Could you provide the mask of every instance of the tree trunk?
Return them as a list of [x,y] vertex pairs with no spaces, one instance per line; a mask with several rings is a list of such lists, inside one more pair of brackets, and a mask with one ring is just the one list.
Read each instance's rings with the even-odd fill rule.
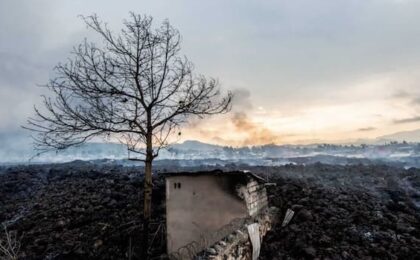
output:
[[146,156],[145,165],[144,188],[144,197],[143,220],[143,259],[148,259],[149,257],[148,253],[149,243],[149,227],[151,215],[152,191],[152,163],[153,159],[152,140],[152,136],[147,134],[147,141]]

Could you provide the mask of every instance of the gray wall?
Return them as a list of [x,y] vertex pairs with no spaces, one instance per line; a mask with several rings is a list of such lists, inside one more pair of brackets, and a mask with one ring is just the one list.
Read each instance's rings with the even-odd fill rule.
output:
[[[201,237],[216,231],[236,218],[243,218],[248,216],[248,211],[245,202],[237,196],[231,179],[226,176],[212,176],[202,175],[200,176],[178,176],[168,177],[166,181],[166,200],[167,222],[167,239],[168,253],[176,252],[181,247],[193,241],[200,241]],[[181,183],[181,188],[175,188],[173,183]]]

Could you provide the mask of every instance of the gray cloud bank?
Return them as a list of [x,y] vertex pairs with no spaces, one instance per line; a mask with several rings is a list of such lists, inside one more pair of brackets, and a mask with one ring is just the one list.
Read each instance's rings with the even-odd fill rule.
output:
[[374,127],[366,127],[364,128],[359,128],[358,131],[365,132],[373,131],[377,129]]
[[[45,83],[50,76],[54,65],[65,60],[73,46],[89,34],[78,15],[96,13],[112,27],[118,29],[130,11],[153,15],[158,22],[166,18],[183,33],[183,52],[195,63],[198,72],[219,78],[225,88],[244,87],[237,91],[239,106],[245,107],[252,104],[293,108],[294,104],[326,100],[342,86],[378,74],[420,66],[420,1],[375,0],[293,1],[238,1],[186,1],[145,1],[131,0],[124,3],[97,0],[89,1],[6,0],[0,2],[0,79],[0,132],[15,132],[31,113],[33,105],[39,103],[39,95],[44,91],[35,85]],[[396,124],[418,121],[419,117],[395,120]]]
[[406,118],[402,119],[398,119],[394,120],[394,123],[397,124],[402,124],[409,123],[420,122],[420,116],[415,116],[417,117]]

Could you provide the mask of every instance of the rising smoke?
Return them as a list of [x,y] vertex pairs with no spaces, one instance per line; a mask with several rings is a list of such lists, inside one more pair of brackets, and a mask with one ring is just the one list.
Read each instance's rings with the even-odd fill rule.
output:
[[239,146],[256,145],[261,145],[275,143],[279,142],[279,136],[272,132],[272,131],[261,125],[252,121],[248,114],[254,107],[251,100],[251,93],[246,89],[242,88],[238,88],[233,91],[234,96],[233,101],[233,105],[231,121],[236,131],[245,137],[239,144]]
[[259,145],[275,143],[279,142],[279,137],[270,130],[250,120],[246,113],[240,112],[235,112],[232,117],[232,122],[236,130],[246,136],[240,144],[244,146],[251,145]]

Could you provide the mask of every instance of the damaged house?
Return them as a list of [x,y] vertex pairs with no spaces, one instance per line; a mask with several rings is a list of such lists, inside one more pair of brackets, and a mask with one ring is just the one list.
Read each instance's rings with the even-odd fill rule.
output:
[[205,259],[254,259],[258,257],[261,240],[272,224],[276,210],[268,207],[267,194],[264,179],[256,175],[246,172],[230,172],[214,171],[212,172],[188,173],[174,174],[166,178],[167,248],[168,255],[174,259],[190,259],[194,258]]

